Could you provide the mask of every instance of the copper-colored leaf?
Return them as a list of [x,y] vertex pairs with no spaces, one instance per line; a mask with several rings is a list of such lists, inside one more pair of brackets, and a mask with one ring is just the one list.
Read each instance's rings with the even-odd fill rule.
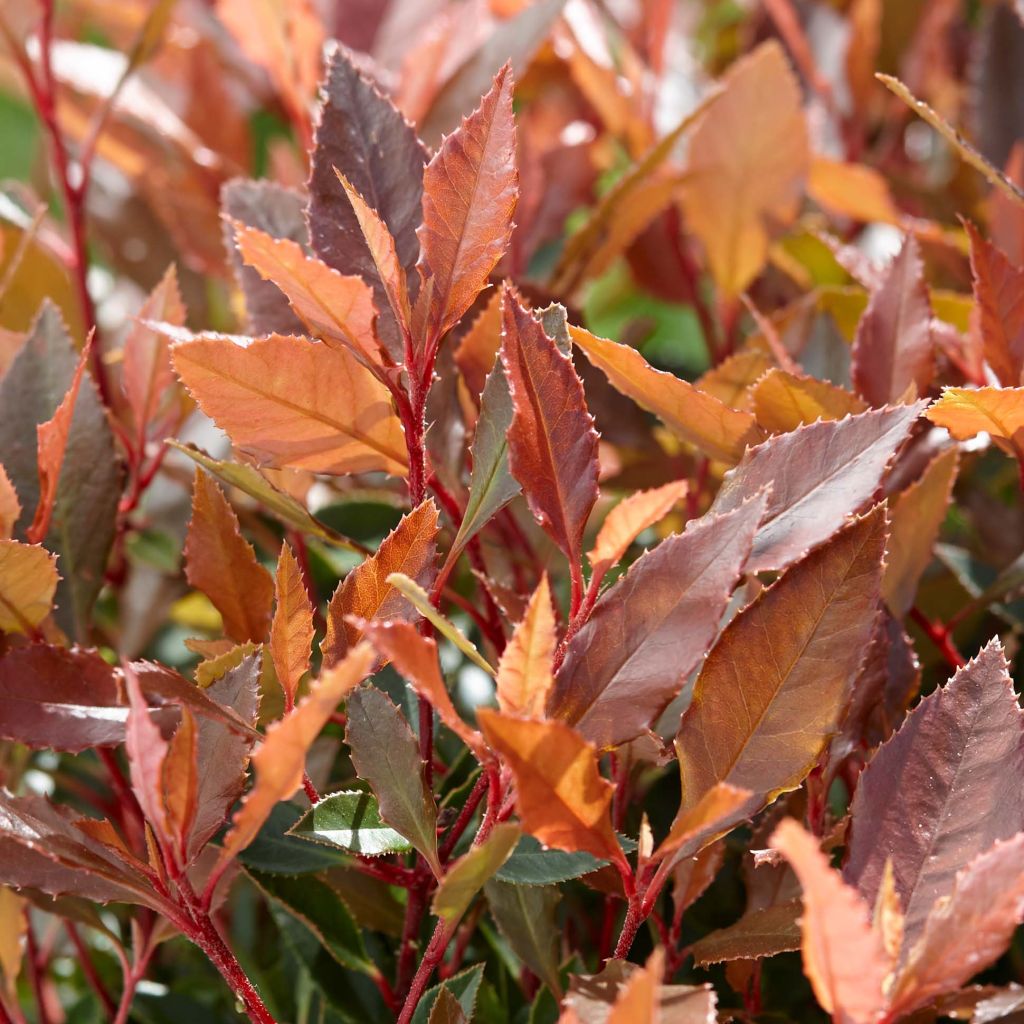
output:
[[326,664],[332,664],[357,643],[362,633],[350,619],[412,619],[416,614],[399,592],[387,581],[390,574],[400,572],[428,588],[434,575],[439,512],[432,500],[428,499],[405,516],[394,530],[384,540],[377,551],[348,574],[333,595],[327,610],[327,631],[321,647]]
[[14,540],[0,540],[0,631],[30,634],[50,612],[58,580],[55,556],[41,546],[24,544]]
[[880,507],[844,528],[833,539],[804,558],[732,620],[709,655],[695,684],[692,702],[682,718],[676,740],[682,783],[681,808],[691,808],[718,782],[725,781],[758,794],[748,811],[799,785],[814,765],[843,716],[854,678],[871,635],[873,611],[879,598],[886,527],[884,508]]
[[667,515],[672,508],[685,497],[689,486],[687,481],[681,479],[650,490],[635,492],[624,499],[608,513],[597,535],[594,546],[587,554],[594,574],[601,576],[610,568],[618,563],[631,545],[643,531],[656,524]]
[[547,846],[570,852],[587,852],[599,858],[625,864],[624,856],[612,829],[609,813],[613,788],[599,773],[597,751],[574,730],[561,722],[548,722],[516,718],[488,709],[479,709],[478,722],[490,746],[498,752],[511,769],[516,782],[518,811],[525,829]]
[[300,245],[288,239],[276,239],[262,231],[236,222],[234,230],[237,249],[245,263],[257,271],[264,280],[272,282],[284,293],[294,311],[310,332],[332,346],[345,345],[368,366],[380,364],[380,355],[376,340],[374,323],[376,315],[371,287],[360,277],[343,275],[315,257],[307,254]]
[[1024,387],[1005,388],[985,387],[973,389],[947,387],[943,389],[940,399],[927,410],[926,415],[933,423],[946,428],[957,440],[965,440],[984,432],[989,434],[996,443],[1024,465]]
[[874,407],[900,401],[907,393],[915,397],[924,393],[934,376],[935,350],[931,327],[932,313],[917,241],[910,235],[886,272],[879,287],[873,291],[867,307],[858,325],[852,352],[852,378],[857,391]]
[[641,354],[630,346],[599,338],[582,328],[570,326],[569,331],[573,341],[585,354],[591,363],[603,371],[614,388],[660,419],[677,436],[710,457],[731,464],[738,462],[747,446],[756,444],[765,437],[751,414],[730,408],[714,396],[671,374],[657,370],[648,364]]
[[1005,951],[1024,915],[1024,834],[1018,833],[1009,839],[999,842],[973,859],[957,876],[947,899],[936,903],[926,920],[920,940],[911,951],[894,987],[891,998],[894,1015],[902,1016],[944,994],[956,991],[978,972],[993,962]]
[[0,540],[8,539],[13,535],[14,526],[21,514],[21,508],[17,493],[1,463],[0,466]]
[[[773,39],[734,64],[723,81],[724,91],[691,135],[687,161],[688,176],[682,199],[688,226],[703,242],[714,279],[726,295],[737,297],[763,268],[772,236],[796,217],[809,164],[808,132],[802,108],[799,85],[780,44]],[[753,120],[749,114],[754,108],[762,114]]]
[[879,935],[871,928],[868,905],[830,867],[816,840],[792,819],[785,819],[771,836],[772,846],[781,851],[793,867],[803,887],[802,949],[805,972],[810,980],[819,1003],[836,1020],[848,1024],[876,1024],[886,1007],[883,982],[891,967]]
[[169,745],[158,727],[150,718],[137,676],[130,668],[125,672],[130,709],[127,721],[125,746],[129,764],[131,788],[145,817],[161,844],[169,853],[176,852],[175,838],[166,803],[164,785],[164,763],[168,754]]
[[905,929],[907,949],[917,941],[934,902],[951,893],[957,871],[995,842],[1024,830],[1024,714],[1019,709],[1000,644],[993,640],[973,661],[957,672],[948,684],[925,698],[912,712],[898,733],[883,745],[860,777],[852,806],[852,829],[845,877],[860,890],[869,905],[875,901],[887,859],[892,861],[897,889],[906,917]]
[[535,317],[520,304],[514,293],[506,286],[503,303],[503,338],[501,354],[515,410],[508,436],[511,474],[521,483],[532,513],[574,565],[579,565],[583,532],[598,494],[597,436],[585,400],[582,385],[569,357],[563,354]]
[[697,388],[712,395],[731,408],[746,411],[751,410],[750,389],[774,364],[765,346],[756,346],[734,353],[702,375],[696,382]]
[[511,234],[512,218],[518,196],[518,179],[515,163],[515,129],[512,105],[513,80],[510,67],[505,65],[479,107],[446,138],[424,172],[423,221],[418,231],[421,248],[422,294],[428,298],[429,306],[426,319],[428,340],[443,335],[469,308],[504,252]]
[[274,587],[272,576],[258,561],[251,545],[242,537],[236,515],[218,485],[205,473],[197,472],[194,479],[193,510],[184,552],[186,575],[191,585],[206,594],[221,614],[227,635],[241,644],[247,641],[263,642],[270,626]]
[[466,724],[454,707],[441,673],[436,642],[431,638],[422,636],[414,625],[404,621],[374,621],[358,620],[356,624],[383,657],[391,662],[396,670],[409,682],[418,695],[429,703],[448,727],[481,759],[486,756],[486,749],[479,733]]
[[537,718],[543,716],[547,699],[554,683],[553,667],[557,638],[550,586],[545,574],[529,601],[522,618],[515,628],[498,664],[496,680],[496,696],[501,710],[508,714]]
[[697,941],[692,948],[695,963],[701,966],[735,960],[752,960],[798,950],[802,944],[798,921],[800,906],[794,900],[750,911],[732,925],[709,933]]
[[839,420],[852,413],[859,413],[866,410],[867,404],[855,394],[828,382],[809,377],[797,377],[781,369],[772,369],[759,380],[752,390],[753,406],[758,423],[770,433],[785,433],[818,420]]
[[369,645],[361,645],[354,648],[340,664],[323,672],[311,686],[309,694],[287,715],[270,726],[262,743],[252,757],[255,781],[232,820],[231,827],[224,839],[219,864],[221,868],[249,845],[278,802],[289,798],[301,787],[308,751],[337,707],[366,677],[372,669],[374,654]]
[[904,490],[891,505],[890,539],[887,548],[887,562],[883,583],[883,596],[894,615],[901,618],[909,612],[914,603],[919,581],[932,558],[932,550],[945,517],[958,467],[958,454],[955,447],[936,456],[929,464],[920,478]]
[[337,474],[380,470],[404,476],[407,456],[403,433],[386,388],[344,348],[335,349],[308,339],[273,335],[243,346],[226,337],[205,336],[173,346],[172,354],[176,372],[204,412],[230,436],[233,442],[265,465]]
[[281,548],[275,580],[276,605],[270,631],[270,649],[279,683],[284,691],[287,707],[293,706],[300,680],[310,666],[311,649],[314,637],[313,611],[301,570],[290,547],[285,543]]
[[996,245],[984,239],[971,222],[964,221],[971,247],[970,254],[973,276],[973,288],[979,316],[979,326],[984,357],[1003,386],[1014,387],[1021,384],[1024,368],[1024,271],[1014,265]]
[[615,746],[642,734],[678,693],[688,673],[699,663],[716,633],[730,595],[746,561],[765,506],[765,495],[760,495],[724,517],[710,516],[691,522],[683,533],[670,537],[636,561],[623,578],[602,595],[586,623],[571,640],[548,705],[548,712],[574,726],[585,737],[602,748]]
[[727,474],[711,510],[717,513],[732,509],[770,484],[767,509],[747,569],[753,571],[783,568],[832,535],[851,515],[859,511],[871,500],[893,455],[906,438],[925,403],[910,405],[869,411],[837,421],[813,423],[773,439],[747,452],[740,464]]

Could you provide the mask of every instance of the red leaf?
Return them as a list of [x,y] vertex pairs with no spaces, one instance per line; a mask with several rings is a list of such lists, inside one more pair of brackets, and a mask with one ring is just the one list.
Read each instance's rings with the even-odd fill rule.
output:
[[511,473],[521,483],[532,513],[565,554],[574,568],[580,564],[583,531],[598,494],[597,434],[586,406],[583,388],[569,357],[563,354],[537,321],[519,302],[507,285],[503,302],[503,338],[501,355],[514,405],[514,415],[508,437]]

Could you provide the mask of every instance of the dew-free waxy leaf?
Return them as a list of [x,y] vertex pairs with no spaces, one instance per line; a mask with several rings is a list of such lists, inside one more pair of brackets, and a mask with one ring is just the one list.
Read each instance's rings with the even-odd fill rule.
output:
[[229,435],[233,443],[263,465],[335,474],[356,473],[378,470],[404,476],[407,456],[401,426],[386,388],[345,348],[333,348],[306,338],[272,335],[243,346],[224,336],[204,336],[176,344],[171,351],[176,371],[203,411]]
[[860,778],[852,805],[851,834],[845,876],[872,905],[876,897],[887,858],[892,861],[897,891],[904,909],[907,950],[918,940],[934,901],[951,893],[957,871],[999,839],[1006,839],[1024,829],[1024,715],[1018,706],[1000,643],[993,640],[975,659],[956,673],[950,682],[921,701],[895,735],[881,747]]
[[516,781],[518,810],[525,830],[548,846],[569,852],[587,852],[599,858],[624,863],[624,856],[611,827],[609,812],[613,788],[599,773],[597,751],[574,730],[561,722],[520,719],[488,709],[478,711],[478,722],[489,744],[508,764]]
[[339,171],[386,225],[394,240],[398,261],[412,287],[415,277],[414,269],[420,252],[417,230],[422,220],[423,170],[427,155],[411,126],[375,86],[358,71],[346,53],[339,47],[330,55],[309,185],[309,218],[311,246],[322,261],[343,274],[360,276],[373,287],[380,339],[396,359],[402,359],[401,333],[388,304],[387,293],[353,207],[337,175]]
[[218,485],[206,473],[196,472],[194,480],[193,509],[184,551],[186,574],[190,584],[206,594],[221,614],[227,636],[239,643],[264,641],[270,626],[274,586],[272,576],[258,561],[251,545],[242,537],[237,517]]
[[746,569],[752,571],[783,568],[829,537],[853,514],[859,512],[871,500],[893,455],[907,437],[925,403],[867,411],[838,421],[814,423],[770,440],[747,452],[738,466],[727,474],[711,510],[717,514],[734,508],[765,486],[770,485],[767,508]]
[[765,507],[765,495],[758,496],[724,517],[707,517],[689,524],[684,532],[668,538],[635,562],[624,576],[600,598],[588,620],[570,642],[548,703],[548,713],[571,725],[600,748],[614,747],[640,735],[676,696],[688,674],[699,663],[717,631],[732,590],[741,573]]
[[535,317],[521,305],[513,291],[506,286],[502,311],[503,323],[501,357],[515,409],[508,434],[510,470],[522,486],[532,513],[574,566],[580,562],[583,531],[598,494],[597,436],[586,404],[582,385],[569,357],[563,354]]
[[444,334],[469,308],[503,254],[511,235],[513,214],[518,196],[518,180],[515,163],[515,128],[512,104],[513,80],[510,68],[504,67],[478,108],[447,136],[425,170],[423,180],[423,221],[418,230],[421,252],[422,295],[428,297],[424,344]]
[[436,538],[438,531],[438,508],[429,499],[405,516],[381,544],[377,551],[349,573],[333,595],[327,610],[327,631],[321,647],[326,665],[335,662],[360,639],[361,631],[351,619],[414,619],[415,611],[387,578],[393,573],[401,573],[426,586],[430,585],[435,572]]
[[746,447],[760,442],[765,436],[750,413],[732,409],[712,395],[673,375],[650,366],[641,354],[631,346],[600,338],[581,328],[570,325],[569,332],[574,344],[581,349],[592,364],[603,371],[614,388],[660,419],[678,437],[710,457],[732,465],[739,461]]
[[377,856],[385,854],[406,852],[412,848],[407,839],[382,820],[376,798],[370,793],[359,791],[343,791],[333,793],[314,804],[289,830],[290,835],[325,845],[334,846],[365,856]]
[[420,852],[438,878],[443,874],[437,852],[436,820],[437,814],[434,799],[426,783],[416,738],[403,715],[384,693],[372,687],[365,687],[356,691],[348,702],[346,738],[357,774],[368,783],[377,797],[381,818],[402,835]]
[[844,714],[853,681],[871,635],[874,611],[879,598],[886,531],[885,508],[880,506],[801,560],[730,622],[709,654],[695,684],[692,702],[682,718],[676,740],[682,783],[681,809],[693,807],[720,781],[755,792],[747,809],[751,812],[781,793],[797,787],[813,768]]
[[852,352],[852,379],[857,390],[873,407],[899,401],[907,394],[916,397],[924,393],[934,375],[935,349],[931,326],[932,312],[917,241],[910,235],[887,270],[879,287],[873,291],[867,307],[858,325]]

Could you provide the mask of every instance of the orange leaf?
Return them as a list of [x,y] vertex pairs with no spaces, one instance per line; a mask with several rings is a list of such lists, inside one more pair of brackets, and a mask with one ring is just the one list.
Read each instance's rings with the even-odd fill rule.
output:
[[518,197],[518,178],[515,162],[515,126],[512,103],[513,79],[508,64],[500,72],[478,108],[444,141],[424,172],[423,222],[418,231],[422,252],[420,267],[424,282],[421,293],[429,304],[426,318],[429,337],[439,338],[462,317],[483,287],[507,247],[512,227],[512,217]]
[[478,722],[490,746],[501,755],[513,773],[517,788],[517,807],[525,829],[547,846],[570,852],[581,851],[616,863],[628,871],[628,866],[611,827],[609,812],[614,787],[599,774],[597,750],[571,728],[560,722],[520,719],[485,708],[478,711]]
[[663,949],[657,948],[652,954],[644,968],[634,970],[629,976],[616,997],[607,1018],[607,1024],[658,1024],[662,1016],[659,1010],[665,954]]
[[466,382],[471,394],[475,397],[481,396],[488,376],[494,365],[501,345],[503,289],[496,289],[491,294],[485,306],[462,336],[454,354],[455,361]]
[[191,585],[206,594],[221,614],[226,634],[240,644],[248,641],[263,642],[270,625],[274,586],[270,574],[258,561],[252,547],[241,535],[237,517],[218,485],[205,473],[197,472],[194,479],[193,510],[184,550],[186,577]]
[[497,700],[503,713],[528,717],[543,717],[547,698],[554,683],[553,673],[554,655],[557,642],[556,627],[549,584],[545,573],[530,599],[525,611],[499,661],[496,680]]
[[0,540],[8,538],[12,536],[15,524],[21,513],[21,508],[17,493],[1,463],[0,466]]
[[380,365],[381,357],[375,334],[375,310],[372,290],[362,278],[352,275],[346,276],[306,252],[296,242],[282,238],[274,238],[262,231],[235,221],[234,226],[237,249],[245,263],[254,268],[264,280],[272,282],[284,293],[294,311],[311,333],[332,347],[347,346],[363,364],[372,368]]
[[345,349],[336,349],[302,338],[273,335],[243,346],[226,337],[204,336],[174,345],[172,352],[176,371],[204,412],[220,426],[237,446],[273,468],[291,467],[332,474],[356,473],[380,470],[404,477],[408,455],[400,423],[394,412],[388,390]]
[[594,546],[588,554],[588,559],[595,575],[602,575],[621,560],[630,546],[642,532],[660,521],[687,494],[688,482],[682,479],[650,490],[635,492],[616,505],[607,515],[598,533]]
[[703,242],[713,278],[726,296],[734,297],[743,292],[763,268],[772,236],[796,217],[809,164],[808,132],[801,104],[800,88],[780,44],[772,39],[735,63],[723,80],[724,91],[694,131],[690,141],[687,163],[689,173],[682,199],[688,227]]
[[29,545],[13,540],[0,540],[0,632],[15,632],[30,635],[50,612],[58,580],[55,555],[38,545]]
[[45,538],[48,532],[56,498],[58,484],[66,450],[76,402],[95,335],[91,334],[81,352],[77,366],[67,391],[50,419],[36,426],[38,455],[37,460],[40,485],[38,502],[33,520],[26,530],[26,539],[31,543],[39,543]]
[[326,635],[321,645],[325,664],[333,664],[360,640],[362,632],[350,619],[413,619],[415,612],[402,595],[386,581],[392,573],[401,573],[413,579],[423,587],[429,587],[435,571],[436,541],[439,511],[432,500],[428,499],[406,515],[382,543],[377,551],[350,572],[336,590],[328,606]]
[[[750,389],[774,364],[765,347],[753,347],[728,357],[701,376],[694,384],[697,388],[712,395],[731,408],[743,411],[751,411]],[[776,329],[758,313],[759,321],[758,326],[763,334]]]
[[718,399],[670,373],[657,370],[648,364],[641,354],[630,346],[599,338],[584,329],[569,325],[571,339],[585,354],[590,362],[605,373],[613,387],[656,416],[677,436],[710,457],[731,464],[738,462],[747,446],[758,444],[765,436],[750,413],[731,409]]
[[821,206],[830,213],[860,221],[898,224],[901,218],[891,195],[887,181],[877,170],[864,164],[840,162],[815,154],[811,161],[807,187],[809,195]]
[[985,387],[973,389],[947,387],[943,389],[940,399],[928,408],[924,415],[934,423],[945,428],[958,440],[967,440],[985,431],[999,446],[1019,460],[1024,459],[1024,387],[1006,388]]
[[832,870],[814,838],[792,819],[786,819],[776,829],[769,842],[789,860],[803,887],[802,950],[805,970],[820,1005],[841,1024],[875,1024],[887,1006],[882,984],[892,965],[883,948],[880,935],[871,928],[869,909],[854,889],[844,883],[838,873]]
[[314,635],[313,612],[300,568],[289,546],[283,542],[280,554],[275,581],[276,606],[271,627],[270,648],[276,673],[285,695],[286,709],[293,705],[301,677],[310,668],[310,656]]
[[340,170],[334,168],[335,172],[348,198],[387,297],[399,325],[405,330],[409,330],[411,323],[406,275],[397,253],[395,240],[380,215],[362,197]]
[[799,377],[779,369],[772,369],[761,378],[754,387],[752,393],[754,411],[759,424],[771,433],[787,433],[802,425],[820,420],[838,420],[851,413],[863,412],[868,408],[867,403],[853,393],[828,382],[808,377]]
[[375,621],[357,620],[356,625],[374,645],[380,654],[391,662],[396,670],[410,683],[417,694],[431,705],[446,725],[482,760],[489,757],[481,735],[463,720],[453,705],[440,670],[436,642],[431,638],[424,637],[411,623],[403,621]]
[[368,643],[356,647],[336,666],[323,672],[311,686],[309,694],[288,715],[270,725],[262,744],[251,758],[256,781],[243,801],[225,838],[218,866],[219,870],[250,844],[276,804],[291,797],[302,785],[307,752],[340,702],[362,682],[372,670],[375,656]]

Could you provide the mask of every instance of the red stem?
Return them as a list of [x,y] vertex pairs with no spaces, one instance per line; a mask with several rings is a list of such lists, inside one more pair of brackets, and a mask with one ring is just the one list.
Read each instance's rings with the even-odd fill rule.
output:
[[116,1004],[100,978],[92,961],[89,951],[76,926],[72,921],[65,919],[63,923],[69,937],[77,952],[81,969],[86,980],[103,1006],[105,1013],[112,1018],[116,1012]]
[[453,933],[453,927],[442,919],[438,923],[410,986],[409,991],[396,1024],[409,1024],[421,997],[434,970],[442,960],[444,952]]
[[911,609],[910,616],[937,648],[950,666],[955,670],[961,668],[967,663],[957,648],[952,637],[952,630],[942,622],[931,620],[916,606]]

